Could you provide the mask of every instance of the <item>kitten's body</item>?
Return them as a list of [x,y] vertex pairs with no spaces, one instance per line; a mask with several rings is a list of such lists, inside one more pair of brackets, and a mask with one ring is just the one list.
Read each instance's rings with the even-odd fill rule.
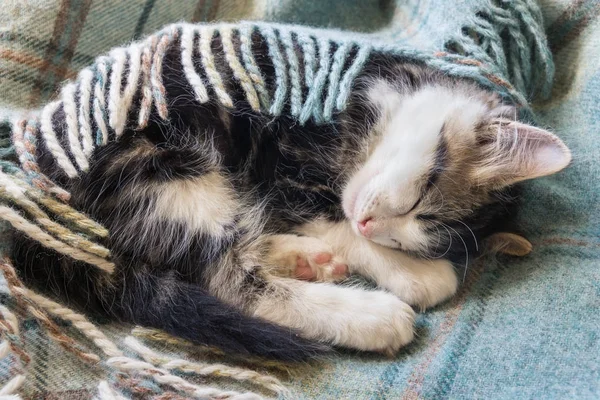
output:
[[[481,116],[502,108],[494,96],[468,83],[455,81],[426,68],[389,59],[372,59],[356,82],[346,110],[329,123],[300,125],[288,116],[273,118],[251,112],[228,69],[229,93],[237,93],[234,112],[213,103],[201,105],[194,101],[189,85],[180,78],[181,65],[173,53],[164,71],[169,108],[169,122],[155,120],[144,131],[129,130],[118,140],[96,150],[88,171],[78,180],[67,181],[41,145],[38,153],[44,172],[69,188],[74,205],[104,224],[111,233],[109,246],[118,270],[110,277],[87,265],[63,258],[23,238],[15,250],[15,261],[23,277],[84,306],[135,323],[159,328],[198,342],[279,358],[299,359],[319,348],[297,336],[364,350],[393,352],[412,339],[413,310],[406,303],[429,308],[454,294],[458,283],[450,260],[460,262],[477,252],[477,242],[500,229],[512,213],[513,198],[505,185],[495,184],[472,190],[470,154],[452,132],[468,127],[481,130]],[[385,192],[384,165],[371,166],[390,157],[378,153],[396,126],[422,126],[426,120],[434,127],[411,135],[432,143],[418,151],[413,149],[401,156],[406,165],[399,173],[417,165],[425,168],[405,177],[393,176],[405,186],[397,191],[399,199]],[[293,280],[299,261],[309,265],[318,279],[333,281],[344,276],[344,264],[392,293]],[[429,115],[416,116],[416,125],[394,119],[403,107],[422,108],[433,101]],[[271,76],[269,61],[257,58],[266,76]],[[409,222],[396,220],[412,212],[418,213]],[[477,109],[457,118],[456,109]],[[367,187],[377,195],[366,196],[360,188]],[[393,237],[400,237],[407,251],[391,248],[403,245]],[[409,223],[408,233],[393,230]],[[214,54],[219,54],[219,41],[214,40]],[[285,328],[278,328],[260,320],[267,320]],[[389,148],[403,143],[394,139]]]

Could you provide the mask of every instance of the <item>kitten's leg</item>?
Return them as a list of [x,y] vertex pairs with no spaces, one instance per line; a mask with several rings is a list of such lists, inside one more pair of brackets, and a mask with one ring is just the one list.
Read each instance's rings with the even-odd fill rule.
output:
[[348,263],[351,273],[356,273],[367,277],[375,281],[379,286],[388,290],[407,303],[424,309],[437,305],[455,294],[458,287],[458,281],[453,266],[449,261],[441,259],[435,260],[426,260],[413,258],[400,251],[378,245],[356,235],[346,221],[337,223],[322,221],[316,221],[301,227],[297,230],[306,235],[320,239],[330,244],[336,253],[342,256]]
[[291,277],[308,280],[315,280],[325,282],[329,281],[332,282],[343,280],[347,277],[348,269],[347,265],[343,259],[334,253],[332,247],[328,244],[316,238],[300,236],[289,234],[283,234],[269,236],[269,249],[266,262],[274,268],[271,272],[283,277]]
[[383,352],[391,354],[412,340],[414,315],[412,308],[392,294],[381,291],[372,291],[356,287],[345,287],[327,283],[316,283],[276,276],[270,273],[268,263],[263,261],[267,254],[269,236],[263,236],[254,240],[239,239],[247,245],[238,245],[224,256],[221,263],[210,276],[207,289],[211,294],[251,315],[297,331],[304,337],[341,346],[362,350]]
[[413,339],[414,312],[411,307],[393,295],[382,291],[371,291],[354,287],[346,287],[325,283],[315,283],[285,278],[273,277],[270,281],[268,287],[252,306],[251,314],[280,325],[296,329],[305,337],[316,340],[360,350],[381,352],[392,355]]

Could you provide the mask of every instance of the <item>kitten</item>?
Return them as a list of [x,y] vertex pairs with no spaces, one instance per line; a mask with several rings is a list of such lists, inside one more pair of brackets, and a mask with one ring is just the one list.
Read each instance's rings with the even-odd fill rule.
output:
[[[571,154],[561,141],[549,132],[514,121],[515,109],[473,83],[450,78],[426,67],[387,57],[373,56],[356,80],[346,110],[336,115],[332,123],[300,125],[288,116],[273,118],[252,111],[222,58],[217,37],[213,49],[236,105],[235,110],[226,109],[214,102],[201,105],[194,100],[176,52],[168,53],[163,73],[169,106],[169,122],[156,118],[142,132],[129,127],[121,138],[95,150],[87,173],[69,181],[42,144],[37,155],[43,171],[71,191],[73,204],[106,226],[111,233],[108,245],[118,270],[111,276],[19,237],[13,256],[22,278],[85,308],[120,320],[164,330],[197,343],[218,346],[227,350],[289,360],[305,359],[332,345],[392,354],[413,339],[413,307],[430,308],[455,294],[458,283],[452,262],[461,263],[478,253],[481,240],[490,237],[516,254],[529,244],[517,235],[503,233],[517,203],[514,183],[554,173],[568,165]],[[373,279],[385,291],[334,285],[350,272]],[[273,76],[268,57],[257,57],[265,76]],[[53,125],[64,136],[59,114]]]

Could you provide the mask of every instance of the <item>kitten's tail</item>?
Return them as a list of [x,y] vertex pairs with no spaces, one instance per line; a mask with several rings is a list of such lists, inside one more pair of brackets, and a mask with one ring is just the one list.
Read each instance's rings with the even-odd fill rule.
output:
[[195,343],[217,347],[228,353],[252,355],[285,361],[300,361],[309,359],[327,351],[329,347],[300,337],[296,332],[259,319],[246,316],[236,309],[218,300],[196,285],[183,282],[167,275],[158,276],[146,271],[120,277],[115,285],[103,285],[103,275],[95,267],[82,263],[70,268],[65,266],[65,260],[46,250],[38,243],[16,235],[13,257],[20,276],[26,284],[45,290],[51,289],[53,295],[78,304],[90,312],[110,314],[128,322],[162,330]]
[[290,362],[303,361],[317,356],[328,350],[328,346],[302,338],[294,330],[281,327],[260,319],[246,316],[232,307],[225,304],[198,287],[184,282],[169,279],[146,276],[142,285],[139,281],[127,291],[126,299],[120,304],[128,304],[120,310],[123,318],[140,325],[160,329],[198,344],[217,347],[227,353],[238,354],[245,354]]

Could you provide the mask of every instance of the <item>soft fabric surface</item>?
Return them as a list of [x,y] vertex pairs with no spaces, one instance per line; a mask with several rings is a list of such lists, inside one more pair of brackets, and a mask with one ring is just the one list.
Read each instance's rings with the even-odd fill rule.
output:
[[[522,226],[534,246],[534,253],[522,259],[504,257],[480,260],[468,271],[463,288],[453,301],[418,317],[418,340],[401,352],[394,361],[375,356],[344,353],[318,365],[292,368],[289,375],[274,371],[294,392],[293,398],[600,398],[599,344],[600,321],[599,200],[598,133],[600,129],[599,90],[600,82],[600,4],[590,0],[546,0],[542,5],[551,48],[555,54],[556,74],[551,99],[534,103],[540,124],[558,133],[574,153],[573,167],[555,176],[527,184]],[[254,18],[387,33],[400,23],[407,27],[396,39],[411,39],[436,49],[435,36],[419,37],[423,24],[461,31],[455,22],[431,21],[432,8],[448,7],[449,2],[431,0],[415,3],[407,1],[334,1],[322,6],[320,1],[270,1],[238,3],[231,1],[169,2],[153,1],[103,2],[83,1],[9,1],[0,12],[4,26],[0,32],[0,67],[1,107],[31,108],[47,102],[62,81],[93,61],[94,57],[116,45],[157,30],[165,24],[179,20],[250,19]],[[99,380],[107,379],[105,370],[82,362],[56,343],[33,317],[20,323],[21,345],[31,359],[28,365],[29,378],[19,392],[25,397],[88,398],[96,393]],[[148,397],[165,391],[147,380],[108,376],[128,396]],[[200,361],[219,359],[193,348],[170,343],[164,339],[146,342],[174,357]],[[524,85],[526,96],[542,87],[529,82],[543,82],[548,70],[535,70]],[[107,325],[102,328],[118,344],[130,331],[131,327]],[[0,362],[3,385],[12,372],[8,356]],[[218,380],[220,387],[228,387],[229,380]],[[7,287],[1,288],[8,303]],[[195,376],[185,378],[199,382]]]

